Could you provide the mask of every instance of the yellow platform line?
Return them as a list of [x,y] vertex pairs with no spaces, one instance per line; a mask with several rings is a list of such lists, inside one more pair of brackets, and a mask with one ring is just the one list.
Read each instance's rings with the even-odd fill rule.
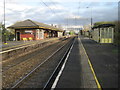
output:
[[82,46],[84,50],[86,57],[87,55],[89,66],[90,64],[90,68],[92,72],[97,85],[98,89],[101,90],[102,90],[101,86],[97,78],[94,70],[89,58],[87,53],[86,52],[86,51],[82,43],[80,38],[79,38]]

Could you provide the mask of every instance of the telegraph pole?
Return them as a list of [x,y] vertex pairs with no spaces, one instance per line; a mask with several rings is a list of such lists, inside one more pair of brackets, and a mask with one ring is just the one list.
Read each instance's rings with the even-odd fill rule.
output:
[[91,8],[91,31],[92,29],[93,22],[92,17],[92,6]]
[[[93,20],[92,17],[92,7],[90,8],[91,10],[91,20],[90,18],[91,24],[91,31],[92,29]],[[88,6],[87,8],[89,8]]]
[[4,44],[7,44],[6,39],[6,34],[5,21],[5,0],[4,1],[4,17],[3,30],[3,36]]

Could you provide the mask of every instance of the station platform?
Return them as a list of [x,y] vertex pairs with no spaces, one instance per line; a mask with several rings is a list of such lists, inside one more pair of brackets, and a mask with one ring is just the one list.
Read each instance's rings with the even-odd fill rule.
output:
[[[84,37],[78,37],[75,42],[68,58],[62,73],[57,81],[57,83],[52,85],[57,89],[60,88],[77,88],[90,89],[96,88],[100,90],[107,88],[114,88],[114,89],[118,88],[118,49],[116,46],[109,44],[101,44],[94,41],[88,38]],[[54,86],[55,85],[57,86]]]
[[[2,49],[2,51],[15,48],[23,46],[28,45],[36,44],[46,42],[59,39],[58,37],[54,38],[48,38],[39,40],[27,41],[7,41],[7,44],[5,44],[1,42],[0,45],[0,52]],[[65,37],[60,37],[63,38]]]
[[[70,54],[65,65],[65,67],[57,83],[55,88],[57,89],[60,88],[98,88],[95,80],[94,75],[93,75],[87,60],[87,56],[86,58],[83,48],[81,47],[81,43],[77,37],[76,39]],[[53,84],[53,88],[54,86],[56,84]]]
[[119,73],[119,69],[118,67],[119,61],[118,57],[120,53],[118,52],[119,50],[118,51],[118,46],[116,46],[112,44],[107,44],[103,43],[105,44],[98,43],[95,41],[83,36],[79,37],[81,38],[81,41],[84,47],[91,62],[93,67],[96,74],[96,76],[102,88],[111,88],[115,89],[118,88],[119,83],[118,85],[119,77],[118,79]]

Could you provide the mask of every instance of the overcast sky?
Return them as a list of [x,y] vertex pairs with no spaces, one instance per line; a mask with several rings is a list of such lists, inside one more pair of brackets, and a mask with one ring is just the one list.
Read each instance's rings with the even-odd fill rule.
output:
[[[40,22],[48,24],[53,24],[70,25],[83,25],[90,24],[90,20],[91,16],[93,18],[93,22],[104,21],[113,21],[118,19],[118,1],[120,0],[5,0],[6,4],[5,12],[6,20],[6,26],[8,26],[16,22],[16,21],[20,21],[24,20],[29,19]],[[0,0],[1,4],[0,2],[0,22],[3,22],[3,0]]]

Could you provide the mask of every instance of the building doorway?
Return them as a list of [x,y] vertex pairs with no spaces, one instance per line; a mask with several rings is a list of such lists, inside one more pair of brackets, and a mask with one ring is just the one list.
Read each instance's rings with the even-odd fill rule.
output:
[[20,41],[20,32],[17,32],[16,35],[16,40],[19,41]]

